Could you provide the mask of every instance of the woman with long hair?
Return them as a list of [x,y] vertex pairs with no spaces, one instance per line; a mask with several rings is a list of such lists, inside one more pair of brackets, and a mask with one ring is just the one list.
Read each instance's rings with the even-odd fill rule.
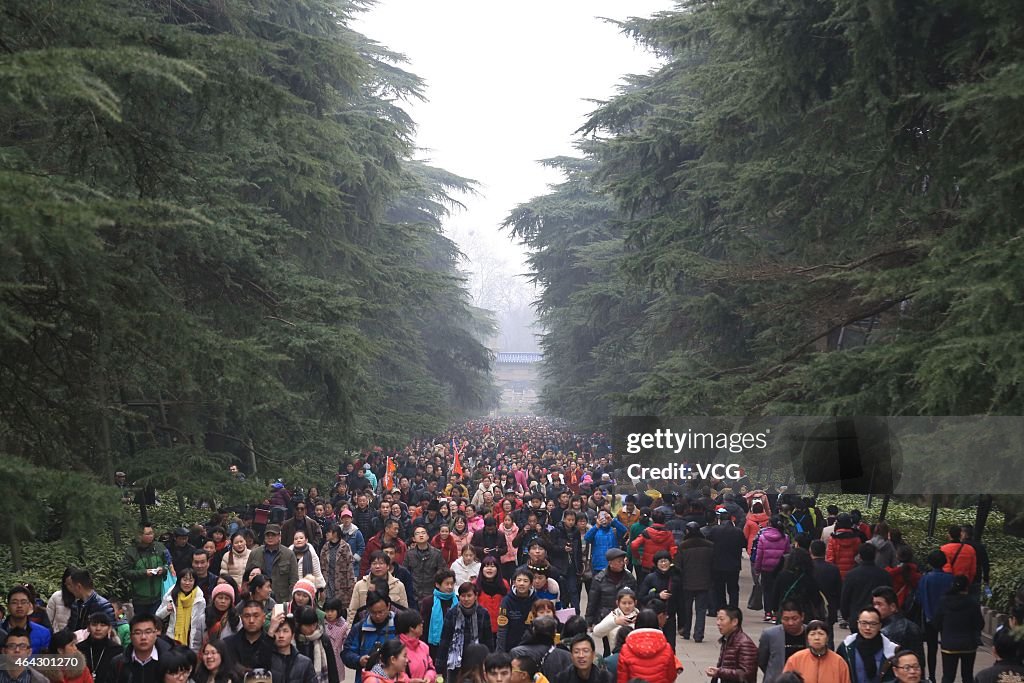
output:
[[162,683],[194,683],[191,674],[197,659],[194,652],[185,647],[175,645],[169,651],[160,654],[157,670]]
[[781,618],[781,605],[787,601],[793,601],[800,605],[806,623],[815,619],[827,619],[827,607],[823,604],[819,587],[814,577],[814,565],[809,552],[799,547],[791,550],[784,560],[782,571],[775,577],[773,602],[771,606],[772,612],[777,618]]
[[242,677],[222,639],[213,639],[205,644],[200,652],[194,675],[195,683],[241,683]]
[[785,522],[780,516],[776,515],[771,518],[769,525],[760,532],[757,538],[757,546],[755,554],[754,570],[760,578],[760,582],[763,588],[764,613],[764,622],[774,621],[774,613],[777,602],[774,588],[776,576],[782,566],[783,560],[790,547],[790,539],[786,532]]
[[206,619],[206,602],[202,591],[197,587],[193,569],[184,567],[178,574],[176,583],[165,595],[156,613],[157,618],[167,620],[167,634],[178,644],[197,652],[203,642]]
[[230,576],[235,582],[237,586],[242,586],[244,570],[251,551],[247,545],[244,534],[239,532],[232,535],[230,543],[230,549],[222,556],[220,574]]
[[51,626],[54,632],[62,630],[67,626],[71,615],[71,608],[76,598],[70,590],[70,575],[78,569],[73,566],[67,566],[62,576],[60,590],[54,592],[50,597],[46,605],[46,613]]
[[455,516],[452,525],[452,531],[451,535],[455,543],[460,555],[464,546],[470,543],[472,534],[469,529],[466,517],[460,513],[459,515]]
[[438,533],[434,535],[431,541],[431,545],[441,550],[442,557],[447,566],[451,566],[460,556],[459,549],[454,539],[451,535],[451,528],[449,522],[444,522],[440,524]]
[[370,655],[365,667],[362,679],[363,683],[408,683],[410,677],[405,673],[408,665],[406,647],[401,640],[396,638],[379,643]]
[[206,605],[204,642],[208,642],[223,639],[238,632],[240,620],[235,607],[237,600],[237,594],[233,587],[227,583],[220,583],[211,590],[211,601]]
[[305,531],[297,530],[293,537],[293,544],[289,547],[293,552],[296,558],[298,576],[312,579],[316,589],[321,590],[327,585],[323,575],[319,555],[313,546],[309,544]]
[[267,619],[269,619],[276,602],[272,596],[272,585],[270,579],[262,574],[258,574],[248,579],[248,586],[249,590],[248,594],[243,596],[243,600],[253,600],[259,602],[263,607]]
[[[908,606],[908,598],[915,596],[922,575],[913,557],[913,550],[908,546],[902,545],[897,548],[897,565],[886,569],[892,579],[893,589],[897,592],[898,605],[901,611],[905,611],[909,605],[913,607],[917,600],[911,599]],[[913,619],[915,610],[912,608],[907,616]]]
[[480,571],[475,583],[479,590],[478,597],[478,603],[487,610],[491,620],[492,633],[497,633],[500,604],[503,598],[509,592],[509,583],[501,576],[497,558],[488,555],[482,562]]
[[463,652],[461,667],[455,679],[455,683],[486,683],[486,678],[484,670],[484,661],[490,651],[487,646],[477,643],[466,646]]

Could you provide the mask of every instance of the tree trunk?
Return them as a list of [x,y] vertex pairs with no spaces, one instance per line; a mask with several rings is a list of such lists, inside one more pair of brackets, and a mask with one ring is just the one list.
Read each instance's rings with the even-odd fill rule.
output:
[[974,540],[980,543],[993,505],[993,497],[989,494],[981,494],[979,498],[974,529]]
[[256,456],[252,439],[251,437],[246,440],[246,444],[248,452],[250,468],[250,476],[255,476],[257,471],[257,465]]
[[937,518],[939,503],[939,499],[937,495],[933,494],[931,497],[931,503],[926,535],[931,538],[935,537]]
[[10,542],[13,570],[16,575],[23,571],[21,544],[20,540],[17,535],[15,518],[12,516],[8,522],[8,526],[10,537]]
[[884,522],[891,497],[891,494],[884,494],[881,508],[878,519],[879,523]]

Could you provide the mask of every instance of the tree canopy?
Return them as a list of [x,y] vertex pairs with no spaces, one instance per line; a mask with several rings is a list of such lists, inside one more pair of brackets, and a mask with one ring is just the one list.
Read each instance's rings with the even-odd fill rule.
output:
[[92,0],[61,5],[38,1],[0,0],[0,274],[0,457],[28,472],[72,471],[108,482],[118,465],[132,476],[175,478],[182,464],[203,475],[197,494],[225,479],[227,458],[280,470],[310,461],[335,464],[345,450],[398,443],[489,406],[497,394],[490,379],[490,354],[481,341],[494,325],[488,314],[472,307],[459,270],[461,255],[441,231],[441,220],[473,182],[411,159],[413,126],[401,103],[422,96],[420,79],[402,68],[402,57],[349,28],[350,19],[367,4],[348,0],[257,0],[246,2]]
[[817,0],[778,3],[687,0],[674,11],[621,23],[623,30],[664,57],[663,66],[647,75],[629,77],[618,95],[600,105],[581,129],[580,160],[557,160],[568,180],[511,213],[505,226],[532,249],[531,265],[544,290],[538,305],[545,322],[545,407],[588,425],[601,425],[616,414],[1019,415],[1024,411],[1024,308],[1024,203],[1024,129],[1021,125],[1023,9],[1012,2]]

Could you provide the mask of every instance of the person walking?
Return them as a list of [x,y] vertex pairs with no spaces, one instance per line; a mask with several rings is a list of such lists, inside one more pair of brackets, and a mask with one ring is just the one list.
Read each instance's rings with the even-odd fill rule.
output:
[[959,665],[962,683],[973,683],[973,672],[977,648],[981,643],[981,633],[984,623],[980,608],[968,595],[970,578],[963,575],[956,575],[948,592],[940,601],[934,622],[940,638],[943,670],[942,683],[953,683]]
[[708,530],[707,537],[713,542],[712,569],[712,609],[717,612],[725,606],[739,608],[739,576],[742,564],[742,553],[746,547],[746,539],[742,530],[736,527],[731,518],[729,511],[724,506],[716,509],[717,525]]
[[758,667],[757,647],[746,633],[742,629],[743,612],[737,607],[726,606],[718,610],[716,620],[720,635],[720,652],[717,665],[705,668],[705,674],[712,679],[711,683],[756,683]]

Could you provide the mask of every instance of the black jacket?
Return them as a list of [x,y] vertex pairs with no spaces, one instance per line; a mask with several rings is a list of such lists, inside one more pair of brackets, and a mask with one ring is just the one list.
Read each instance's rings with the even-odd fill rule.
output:
[[714,543],[712,558],[712,571],[737,572],[741,571],[741,561],[742,553],[746,548],[746,539],[743,531],[731,523],[724,523],[713,527],[708,531],[707,538]]
[[[570,571],[576,574],[581,573],[583,568],[582,549],[582,539],[580,533],[575,527],[567,530],[563,524],[559,524],[549,534],[550,542],[552,547],[549,551],[549,559],[555,570],[561,576],[566,576]],[[567,553],[565,549],[567,544],[570,549]]]
[[981,643],[980,634],[985,623],[979,606],[966,594],[949,594],[942,597],[933,623],[939,632],[943,650],[974,652]]
[[[447,676],[447,663],[451,644],[454,636],[458,605],[455,605],[446,612],[442,628],[441,640],[434,663],[435,671],[442,676]],[[490,613],[478,603],[476,607],[478,630],[478,643],[485,645],[492,653],[495,648],[495,635],[492,630]],[[467,640],[462,647],[465,653],[465,647],[473,643]]]
[[837,623],[839,609],[842,593],[842,577],[839,568],[823,559],[814,559],[815,572],[814,576],[819,588],[828,601],[828,608],[829,624]]
[[671,594],[668,604],[668,611],[670,615],[680,612],[682,605],[682,577],[678,569],[673,566],[664,574],[659,570],[655,569],[646,575],[641,583],[637,594],[640,605],[644,606],[653,599],[660,599],[660,592],[667,589]]
[[[163,683],[163,677],[160,673],[159,660],[152,659],[144,665],[137,662],[133,659],[131,646],[129,644],[112,662],[112,668],[113,680],[119,683]],[[172,642],[163,637],[158,637],[155,646],[158,658],[162,658],[169,653],[172,647]]]
[[901,613],[897,612],[883,623],[882,634],[902,649],[909,649],[918,654],[920,661],[925,661],[925,654],[923,644],[923,634],[921,628],[907,618]]
[[[274,683],[315,683],[315,674],[312,660],[298,652],[293,644],[290,655],[282,655],[275,650],[272,656],[270,669]],[[328,659],[333,659],[332,655],[328,654]]]
[[259,638],[253,643],[249,642],[243,630],[224,639],[225,648],[232,654],[232,659],[244,669],[249,670],[259,668],[270,669],[271,657],[275,649],[273,638],[265,633],[261,633]]
[[509,551],[508,541],[504,534],[496,529],[491,533],[487,533],[485,529],[473,534],[471,541],[474,548],[477,554],[477,559],[481,561],[490,554],[492,556],[500,562],[500,558]]
[[628,587],[637,592],[638,585],[634,575],[625,570],[621,573],[618,582],[614,581],[606,569],[601,571],[593,577],[588,595],[588,603],[586,617],[589,624],[597,624],[616,607],[616,596],[619,590]]
[[859,564],[848,572],[843,580],[842,591],[840,601],[840,610],[843,616],[849,621],[854,621],[859,610],[872,605],[872,591],[876,588],[882,586],[892,586],[892,579],[888,572],[873,564],[868,565]]
[[373,519],[379,514],[369,507],[361,509],[357,506],[352,508],[353,516],[353,522],[358,529],[363,533],[364,538],[368,539],[372,534],[369,533],[372,527]]
[[110,639],[98,641],[90,637],[78,644],[78,648],[86,658],[86,663],[93,676],[95,683],[114,683],[112,662],[123,651],[121,646]]

